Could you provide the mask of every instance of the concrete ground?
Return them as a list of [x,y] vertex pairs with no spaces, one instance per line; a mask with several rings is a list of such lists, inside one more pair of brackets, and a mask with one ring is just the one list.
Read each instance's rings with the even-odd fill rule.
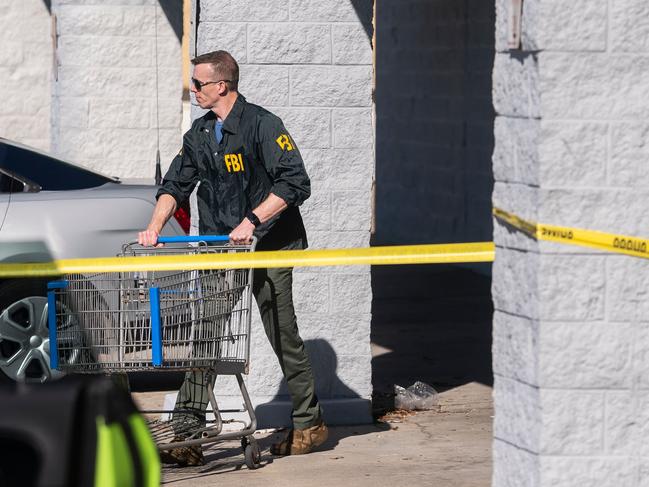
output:
[[162,484],[177,487],[196,487],[217,485],[223,487],[244,485],[249,487],[349,485],[375,487],[379,485],[412,487],[432,485],[438,486],[479,487],[489,486],[491,478],[491,428],[493,412],[490,387],[476,383],[472,383],[440,393],[440,411],[425,411],[404,415],[396,413],[386,415],[383,422],[378,422],[373,425],[331,428],[330,438],[320,450],[309,455],[290,457],[273,457],[268,450],[269,446],[280,434],[257,434],[262,448],[262,464],[258,470],[247,470],[238,442],[227,442],[205,449],[207,465],[199,467],[164,467]]
[[[331,428],[330,438],[320,450],[309,455],[293,457],[272,457],[268,448],[280,434],[257,434],[262,448],[262,466],[256,470],[247,470],[237,441],[206,448],[206,466],[185,468],[165,467],[163,471],[164,484],[181,487],[245,485],[249,487],[297,485],[301,487],[331,485],[410,487],[429,486],[487,487],[491,480],[491,443],[493,408],[491,394],[491,315],[490,280],[487,273],[475,273],[465,268],[449,266],[388,266],[372,268],[373,305],[372,310],[372,379],[374,390],[373,405],[378,421],[372,425]],[[393,384],[408,386],[417,380],[422,380],[439,390],[439,410],[408,413],[394,411]],[[159,406],[163,397],[150,393],[135,394],[141,406]]]

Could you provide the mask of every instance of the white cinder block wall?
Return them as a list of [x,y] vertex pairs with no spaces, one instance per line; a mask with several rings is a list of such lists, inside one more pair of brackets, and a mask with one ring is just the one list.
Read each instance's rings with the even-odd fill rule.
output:
[[0,40],[2,47],[0,51],[0,101],[0,136],[32,146],[42,150],[48,150],[50,146],[50,114],[51,82],[50,78],[53,50],[50,14],[43,0],[5,0],[0,3]]
[[[598,486],[649,486],[649,383],[647,372],[649,368],[649,263],[643,260],[534,241],[495,223],[496,261],[493,268],[495,409],[493,486]],[[647,159],[649,155],[649,4],[644,0],[583,0],[568,2],[557,0],[525,0],[524,5],[522,51],[506,50],[508,0],[497,0],[497,52],[494,70],[494,105],[497,112],[494,163],[495,180],[494,204],[530,220],[645,237],[649,229]]]
[[[196,50],[199,54],[218,49],[228,50],[237,58],[241,68],[240,90],[250,102],[262,105],[281,117],[300,149],[312,182],[312,195],[302,208],[311,248],[364,247],[369,245],[371,217],[371,190],[374,168],[374,133],[372,123],[372,53],[370,40],[361,22],[371,23],[371,18],[358,18],[372,9],[349,0],[322,2],[315,0],[279,1],[201,0]],[[301,268],[295,271],[294,294],[299,326],[314,365],[319,395],[324,405],[326,419],[333,424],[371,422],[371,366],[370,339],[371,286],[369,267]],[[281,372],[255,311],[252,326],[251,371],[247,381],[263,425],[288,424],[290,407],[285,386],[281,385]],[[230,401],[238,405],[233,379],[224,377],[216,383],[217,394],[231,394]]]
[[[108,2],[96,0],[54,0],[52,5],[57,27],[57,53],[53,99],[52,149],[59,156],[110,175],[126,178],[146,178],[152,181],[154,176],[158,129],[163,170],[180,148],[182,138],[180,127],[182,114],[182,71],[181,44],[158,0],[115,0]],[[163,1],[170,10],[174,8],[182,19],[182,2]],[[157,48],[157,84],[156,79],[156,44]]]

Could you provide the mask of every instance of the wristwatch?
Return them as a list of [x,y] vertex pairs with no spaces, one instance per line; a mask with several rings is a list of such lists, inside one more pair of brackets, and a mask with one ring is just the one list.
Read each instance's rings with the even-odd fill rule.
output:
[[259,219],[256,214],[252,211],[249,211],[246,216],[251,223],[256,227],[258,227],[261,223]]

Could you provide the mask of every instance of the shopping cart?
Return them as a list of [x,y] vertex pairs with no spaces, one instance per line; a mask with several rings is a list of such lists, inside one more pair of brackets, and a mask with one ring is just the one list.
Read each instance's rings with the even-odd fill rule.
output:
[[[242,375],[248,373],[250,340],[252,269],[216,269],[212,270],[115,272],[70,275],[48,285],[48,316],[51,348],[51,366],[69,373],[100,374],[121,374],[138,371],[201,371],[209,380],[219,374],[235,375],[244,402],[243,409],[220,410],[211,387],[207,392],[213,415],[204,421],[186,421],[192,416],[188,410],[168,410],[142,411],[148,418],[151,432],[160,450],[240,439],[248,468],[256,468],[260,462],[260,451],[253,434],[256,428],[256,418]],[[124,245],[120,257],[252,252],[255,245],[230,245],[227,236],[201,236],[197,237],[160,237],[159,242],[166,245],[158,248],[143,247],[134,243]],[[220,413],[247,413],[249,420],[237,431],[223,431],[224,424],[235,420],[225,420]]]

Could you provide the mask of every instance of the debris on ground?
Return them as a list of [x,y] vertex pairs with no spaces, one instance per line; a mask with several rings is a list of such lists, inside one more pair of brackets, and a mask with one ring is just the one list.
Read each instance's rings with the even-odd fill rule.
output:
[[406,418],[415,414],[415,411],[400,409],[389,411],[384,414],[377,419],[377,421],[387,423],[401,423]]
[[427,410],[436,409],[438,402],[438,393],[433,387],[421,381],[418,381],[407,388],[404,388],[395,384],[394,388],[395,392],[395,397],[394,404],[396,409],[411,410]]

